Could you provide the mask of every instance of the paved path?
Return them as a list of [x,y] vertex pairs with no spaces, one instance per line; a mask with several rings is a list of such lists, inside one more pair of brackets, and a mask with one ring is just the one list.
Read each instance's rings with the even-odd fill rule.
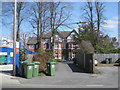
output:
[[[99,70],[103,72],[104,73],[100,75],[84,73],[81,71],[71,63],[60,63],[56,65],[56,71],[55,76],[42,76],[34,77],[31,79],[20,78],[20,77],[14,80],[10,80],[13,82],[10,84],[6,83],[9,85],[6,86],[6,85],[5,81],[2,86],[5,87],[17,87],[23,88],[27,87],[34,88],[45,88],[43,87],[48,88],[97,88],[95,87],[100,88],[117,88],[118,86],[118,68],[116,67],[97,67]],[[4,78],[2,79],[6,80]],[[7,76],[3,76],[5,77]],[[14,85],[11,85],[12,84]]]

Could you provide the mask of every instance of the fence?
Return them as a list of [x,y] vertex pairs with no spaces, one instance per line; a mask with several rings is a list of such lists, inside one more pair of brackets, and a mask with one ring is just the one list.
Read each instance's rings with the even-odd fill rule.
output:
[[112,58],[112,62],[114,62],[118,60],[119,57],[120,59],[120,54],[94,54],[94,59],[98,59],[96,60],[100,63],[106,59],[104,58]]
[[93,63],[93,54],[81,54],[77,53],[75,57],[75,64],[79,66],[77,67],[79,67],[86,72],[91,73],[93,73],[94,66]]

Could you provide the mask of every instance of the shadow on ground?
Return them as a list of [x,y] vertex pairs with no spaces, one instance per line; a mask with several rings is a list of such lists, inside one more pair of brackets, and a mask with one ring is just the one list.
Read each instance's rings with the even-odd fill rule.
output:
[[114,65],[112,66],[116,66],[120,67],[120,65]]
[[76,64],[71,63],[67,63],[68,67],[69,66],[72,71],[72,72],[83,73],[85,72],[76,66],[74,65]]
[[11,75],[12,77],[13,71],[14,70],[8,70],[6,71],[0,71],[0,73],[3,73],[7,75]]

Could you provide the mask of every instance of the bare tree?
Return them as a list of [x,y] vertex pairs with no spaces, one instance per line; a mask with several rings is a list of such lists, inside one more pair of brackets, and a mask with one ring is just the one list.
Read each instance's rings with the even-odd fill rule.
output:
[[20,26],[23,20],[23,16],[20,14],[23,12],[21,12],[25,7],[24,8],[24,3],[22,2],[17,2],[17,34],[16,39],[19,43],[20,39]]
[[94,28],[94,22],[93,17],[94,19],[93,12],[93,2],[89,2],[89,1],[85,3],[87,4],[83,7],[82,8],[83,12],[84,12],[82,16],[83,16],[90,25],[90,30],[93,31],[94,30],[93,26]]
[[55,39],[55,33],[58,29],[60,27],[63,25],[64,25],[65,22],[70,18],[70,14],[69,11],[65,10],[67,9],[67,4],[59,2],[52,2],[49,4],[50,8],[50,26],[52,34],[52,50],[54,53]]
[[[26,4],[28,3],[22,2],[17,2],[17,34],[16,38],[17,36],[16,40],[19,41],[20,41],[20,27],[22,22],[25,18],[26,14],[25,16],[26,13],[24,13],[25,8],[27,5]],[[2,3],[4,4],[2,14],[3,12],[4,19],[6,19],[6,17],[9,18],[7,17],[13,18],[14,12],[14,3],[12,2],[8,2],[6,3]],[[9,23],[10,26],[10,23],[13,27],[13,19],[11,19]],[[4,26],[5,24],[8,25],[8,22],[5,21],[7,20],[3,20],[3,23],[5,23]]]
[[32,26],[33,27],[37,29],[37,37],[38,47],[41,48],[41,40],[43,36],[43,35],[48,29],[49,24],[48,23],[48,18],[49,20],[48,13],[48,3],[46,2],[37,2],[33,4],[32,4],[31,8],[33,11],[32,13],[30,9],[29,13],[33,16],[30,18],[31,20],[30,22]]
[[105,19],[103,14],[104,12],[105,6],[103,2],[95,2],[95,5],[97,17],[97,27],[98,33],[100,31],[100,27],[103,22],[104,18]]
[[20,32],[20,39],[21,45],[25,50],[27,47],[27,42],[30,35],[30,33],[28,32]]
[[84,7],[82,7],[83,13],[82,15],[86,21],[87,21],[89,26],[90,26],[90,31],[96,30],[96,26],[97,28],[98,33],[100,30],[100,28],[101,24],[105,24],[104,21],[105,20],[104,13],[105,6],[103,2],[97,2],[97,0],[94,2],[88,2],[90,1],[86,2],[86,3]]

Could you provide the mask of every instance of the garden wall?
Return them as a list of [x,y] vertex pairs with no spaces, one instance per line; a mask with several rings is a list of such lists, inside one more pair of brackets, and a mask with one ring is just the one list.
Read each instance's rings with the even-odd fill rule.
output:
[[112,62],[114,62],[118,60],[119,57],[120,59],[120,54],[94,54],[94,59],[98,59],[96,60],[100,63],[106,59],[104,58],[112,58]]

